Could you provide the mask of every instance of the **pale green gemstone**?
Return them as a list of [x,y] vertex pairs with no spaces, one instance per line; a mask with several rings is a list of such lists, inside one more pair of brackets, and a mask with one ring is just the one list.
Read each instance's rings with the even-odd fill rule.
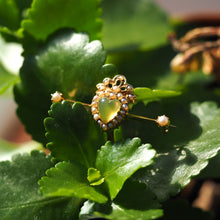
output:
[[109,100],[108,98],[104,97],[105,98],[101,98],[98,103],[98,108],[100,117],[103,122],[106,123],[110,122],[117,114],[119,111],[121,107],[121,103],[117,100]]

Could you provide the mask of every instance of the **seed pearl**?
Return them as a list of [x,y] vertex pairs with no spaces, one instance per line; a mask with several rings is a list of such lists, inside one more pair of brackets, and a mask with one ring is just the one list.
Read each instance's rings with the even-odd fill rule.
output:
[[110,88],[106,88],[105,91],[105,96],[109,96],[112,90]]
[[159,126],[163,127],[168,125],[169,123],[169,118],[167,116],[163,115],[162,116],[158,116],[157,120],[156,120]]
[[122,110],[123,109],[126,111],[130,110],[129,109],[129,108],[127,104],[123,104],[122,106]]
[[118,121],[121,121],[123,119],[121,115],[119,115],[116,117]]
[[102,124],[102,126],[101,126],[104,131],[106,131],[108,128],[106,124]]
[[96,94],[93,98],[93,101],[97,101],[99,98]]
[[114,93],[110,93],[109,97],[112,99],[115,99],[116,98],[116,94]]
[[104,78],[103,83],[103,84],[107,86],[110,82],[112,80],[109,78]]
[[99,83],[96,85],[97,89],[102,90],[106,89],[105,88],[105,85],[103,83]]
[[93,114],[97,112],[97,108],[93,107],[92,106],[91,111]]
[[100,120],[101,119],[97,120],[97,123],[101,126],[102,125],[102,121]]
[[113,86],[112,90],[117,93],[120,92],[120,88],[117,86]]
[[123,117],[126,113],[124,110],[121,110],[120,112]]
[[99,115],[98,114],[94,114],[93,116],[94,120],[98,121],[97,120],[99,119]]
[[98,103],[93,101],[91,104],[91,106],[96,107],[98,106]]
[[117,97],[119,100],[123,98],[123,94],[122,93],[118,93],[117,96]]
[[105,91],[105,96],[109,97],[108,96],[111,94],[107,91]]
[[107,88],[104,86],[100,86],[99,89],[101,91],[105,90]]
[[127,88],[128,91],[131,92],[133,91],[133,87],[130,85],[128,85]]
[[117,125],[118,121],[115,119],[113,119],[112,122],[114,125]]
[[102,91],[98,91],[96,92],[97,96],[101,97],[104,96],[104,92]]
[[122,100],[121,98],[121,103],[125,104],[126,102],[127,104],[127,101],[124,97]]
[[114,127],[115,126],[111,123],[109,123],[108,126],[110,129]]
[[133,102],[135,97],[131,94],[128,94],[127,97],[129,100]]

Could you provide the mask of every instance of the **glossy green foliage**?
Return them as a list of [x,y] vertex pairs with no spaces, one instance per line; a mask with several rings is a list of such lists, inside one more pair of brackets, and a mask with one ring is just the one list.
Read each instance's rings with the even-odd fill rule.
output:
[[182,93],[176,91],[162,90],[151,90],[150,88],[138,87],[134,89],[134,94],[136,95],[136,99],[137,101],[141,101],[145,103],[146,104],[152,101],[158,101],[163,98],[166,98],[178,96]]
[[[193,127],[188,127],[188,134],[183,132],[186,128],[185,126],[182,134],[180,134],[174,138],[174,133],[166,137],[161,137],[157,144],[160,149],[160,154],[155,161],[153,165],[137,174],[136,178],[142,182],[146,183],[149,188],[154,192],[159,200],[165,200],[171,195],[177,194],[183,187],[187,185],[192,177],[199,174],[202,169],[207,166],[209,159],[215,156],[220,148],[220,139],[219,135],[220,127],[220,112],[215,103],[211,102],[205,102],[201,104],[197,103],[191,104],[191,112],[194,116],[192,123],[195,125]],[[184,133],[185,136],[181,142],[180,138]],[[189,117],[187,123],[188,125],[190,121]],[[181,133],[181,130],[177,131]],[[195,126],[197,122],[197,127]]]
[[[118,220],[137,220],[135,219],[146,220],[157,219],[157,218],[162,216],[164,212],[160,209],[151,209],[143,211],[144,210],[139,210],[127,209],[118,205],[114,203],[111,204],[107,206],[98,206],[94,203],[90,201],[87,201],[82,208],[80,214],[81,220],[95,219],[102,218]],[[105,214],[102,212],[106,211],[107,213]]]
[[99,82],[106,76],[110,76],[116,71],[114,65],[105,65],[106,53],[103,49],[102,45],[100,41],[95,41],[89,42],[89,38],[87,34],[70,32],[59,35],[50,41],[41,49],[40,49],[38,54],[26,56],[20,72],[21,83],[16,85],[15,90],[15,98],[19,106],[17,112],[22,121],[25,125],[27,130],[35,140],[39,141],[45,144],[47,142],[44,135],[43,119],[47,117],[51,102],[51,94],[57,91],[62,92],[65,98],[73,98],[76,100],[91,102],[91,98],[95,91],[95,85]]
[[22,28],[26,31],[32,35],[38,40],[45,40],[49,35],[58,30],[64,28],[70,28],[74,29],[78,32],[85,31],[90,35],[91,40],[99,39],[101,30],[102,22],[100,18],[101,13],[101,9],[97,8],[99,7],[100,0],[81,0],[79,1],[75,0],[71,0],[65,1],[61,0],[51,1],[38,0],[34,1],[31,7],[28,11],[28,17],[22,21]]
[[51,168],[51,169],[47,171],[47,177],[43,177],[39,182],[40,186],[41,186],[40,191],[44,196],[48,196],[52,197],[57,196],[67,196],[71,197],[72,196],[81,198],[88,199],[95,201],[99,203],[103,203],[107,202],[108,198],[100,193],[93,187],[89,185],[89,182],[86,177],[87,177],[87,169],[83,166],[77,163],[71,162],[64,162],[66,161],[56,164],[55,168]]
[[91,186],[92,184],[93,186],[102,184],[104,182],[104,178],[102,178],[100,171],[94,168],[90,168],[89,167],[88,172],[87,178]]
[[40,219],[44,220],[49,219],[73,219],[79,204],[79,202],[77,199],[65,198],[62,197],[58,198],[48,199],[41,196],[38,192],[38,186],[37,182],[44,174],[46,170],[53,166],[50,157],[46,157],[44,153],[33,151],[30,155],[26,154],[22,155],[18,155],[13,158],[11,162],[5,161],[0,163],[0,198],[2,202],[0,206],[0,218],[3,220],[9,220],[13,219],[17,220],[22,219],[26,220],[35,219]]
[[85,108],[85,107],[78,103],[73,104],[73,106],[67,102],[57,103],[53,104],[49,113],[50,117],[45,119],[45,126],[47,131],[46,135],[50,143],[47,146],[50,150],[52,154],[56,159],[61,161],[66,160],[74,160],[84,165],[88,168],[94,165],[96,158],[97,150],[104,142],[103,134],[100,129],[95,123],[95,122],[88,113]]
[[18,29],[19,25],[19,12],[14,1],[12,0],[0,0],[0,26],[2,27],[6,27],[13,30]]
[[154,1],[150,0],[104,0],[102,4],[103,10],[103,18],[104,22],[103,29],[103,43],[106,49],[110,51],[128,51],[135,50],[139,49],[144,50],[151,48],[160,46],[167,42],[166,36],[172,30],[167,15],[156,5]]
[[104,178],[108,186],[110,197],[113,200],[121,189],[125,181],[137,170],[141,168],[145,167],[149,165],[153,162],[153,158],[155,155],[155,150],[153,150],[149,144],[145,144],[141,145],[141,139],[137,138],[124,142],[114,143],[108,142],[103,146],[101,148],[98,152],[96,163],[96,169],[100,170],[101,174]]

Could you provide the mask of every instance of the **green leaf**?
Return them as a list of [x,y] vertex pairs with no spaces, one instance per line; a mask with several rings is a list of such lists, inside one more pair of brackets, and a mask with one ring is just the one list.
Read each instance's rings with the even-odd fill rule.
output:
[[47,146],[50,150],[53,156],[58,160],[74,160],[84,165],[88,168],[94,166],[95,161],[98,148],[104,143],[103,135],[101,129],[96,125],[94,120],[90,117],[84,106],[76,102],[72,107],[68,102],[64,101],[63,103],[57,103],[53,104],[49,113],[50,117],[45,119],[45,125],[47,133],[46,136],[50,142]]
[[86,177],[87,177],[87,169],[83,166],[77,163],[64,161],[57,164],[56,164],[55,168],[52,168],[46,172],[47,176],[48,177],[43,177],[39,182],[40,187],[41,185],[40,192],[45,196],[71,196],[88,199],[95,201],[99,203],[103,203],[107,202],[108,198],[97,191],[96,191],[94,187],[90,186],[88,181]]
[[7,91],[10,88],[16,83],[19,81],[19,77],[17,75],[11,74],[7,71],[4,68],[0,63],[0,95]]
[[11,159],[13,155],[20,153],[24,153],[26,152],[28,153],[32,151],[33,150],[39,150],[43,147],[40,144],[36,142],[32,142],[32,141],[25,144],[21,145],[18,146],[6,141],[0,139],[0,161],[9,160]]
[[129,178],[125,183],[122,189],[117,196],[113,202],[127,209],[132,209],[146,211],[146,210],[155,209],[161,208],[161,206],[157,200],[156,200],[155,196],[146,186],[146,184],[133,181],[132,182],[132,178]]
[[113,203],[112,206],[112,213],[108,215],[97,213],[98,215],[109,219],[120,220],[134,220],[138,219],[139,220],[147,220],[156,219],[162,216],[163,215],[163,211],[160,209],[155,209],[143,211],[137,210],[131,210],[133,209],[127,210],[123,208],[118,205]]
[[156,5],[154,1],[150,0],[115,0],[107,1],[109,0],[104,0],[102,4],[104,25],[103,26],[103,43],[106,49],[112,51],[117,51],[134,50],[139,49],[144,50],[162,45],[167,42],[166,36],[171,30],[171,26],[169,22],[166,14]]
[[90,183],[90,185],[92,185],[93,186],[102,184],[104,182],[104,178],[101,178],[101,176],[100,171],[94,168],[90,168],[89,167],[88,172],[87,178]]
[[[220,148],[220,138],[219,134],[220,130],[220,111],[214,102],[205,102],[201,104],[194,102],[191,106],[191,112],[193,115],[186,115],[182,109],[178,106],[172,110],[177,114],[177,110],[181,116],[182,124],[183,128],[176,126],[181,130],[174,132],[169,132],[171,133],[164,138],[162,134],[158,134],[158,138],[157,143],[160,147],[158,156],[153,165],[139,172],[135,178],[140,181],[145,183],[156,195],[158,199],[163,200],[167,199],[170,195],[174,195],[178,193],[180,189],[187,185],[192,177],[198,175],[202,169],[206,167],[209,159],[215,156]],[[151,128],[154,138],[157,136]],[[194,119],[191,117],[194,115]]]
[[167,98],[172,97],[179,96],[181,93],[177,91],[161,90],[151,90],[150,88],[138,87],[134,89],[134,93],[136,96],[136,100],[138,101],[142,101],[146,104],[152,101],[157,101],[161,99],[162,98]]
[[20,23],[19,16],[19,12],[14,1],[10,0],[0,0],[0,26],[4,26],[14,30],[18,28],[19,26],[19,21]]
[[96,218],[101,218],[101,217],[109,219],[120,220],[133,220],[131,219],[137,220],[135,219],[142,220],[147,220],[156,219],[162,216],[163,214],[163,210],[159,209],[140,210],[128,209],[122,207],[114,203],[113,202],[109,208],[108,206],[108,212],[110,212],[106,214],[102,213],[106,207],[100,206],[96,207],[98,206],[93,202],[89,201],[86,201],[81,209],[81,210],[80,214],[81,220],[86,220]]
[[114,140],[115,142],[119,142],[119,141],[123,140],[123,134],[122,127],[120,126],[116,129],[114,129]]
[[[100,0],[79,0],[81,1],[73,0],[65,1],[59,0],[53,1],[35,0],[28,11],[28,15],[27,19],[23,20],[21,25],[23,29],[34,36],[38,40],[45,40],[49,35],[58,30],[62,28],[74,28],[77,32],[86,31],[89,35],[92,40],[100,38],[100,34],[102,23],[100,18],[101,12],[99,6]],[[47,13],[51,11],[53,13]]]
[[18,103],[18,108],[17,112],[27,130],[32,136],[36,140],[45,144],[47,142],[45,136],[44,137],[45,131],[43,124],[43,120],[48,116],[48,111],[51,104],[51,93],[58,91],[63,93],[66,98],[73,98],[73,93],[75,94],[74,99],[87,102],[91,102],[92,95],[95,95],[95,86],[98,82],[102,81],[105,76],[111,76],[116,71],[114,65],[104,65],[106,54],[102,46],[100,41],[93,41],[89,43],[88,35],[81,33],[65,33],[51,41],[35,56],[31,55],[26,56],[20,72],[21,79],[21,83],[16,85],[14,90],[16,102]]
[[124,183],[134,172],[143,167],[150,165],[154,161],[152,160],[155,155],[155,150],[151,149],[151,144],[145,144],[141,145],[141,140],[138,138],[134,138],[131,140],[127,140],[124,142],[120,142],[112,144],[111,142],[107,142],[98,152],[96,163],[96,169],[100,170],[101,174],[108,186],[111,199],[114,199],[118,193],[121,189]]
[[0,217],[2,220],[21,219],[25,220],[36,219],[46,220],[47,219],[56,219],[54,220],[63,219],[69,220],[77,217],[76,216],[78,211],[79,201],[78,199],[64,198],[50,198],[46,199],[41,196],[38,192],[38,186],[37,182],[44,174],[46,170],[53,166],[51,162],[51,157],[46,157],[44,153],[40,153],[36,151],[32,151],[31,155],[26,154],[22,155],[18,155],[13,158],[11,162],[7,161],[0,163],[0,197],[1,201],[0,208]]

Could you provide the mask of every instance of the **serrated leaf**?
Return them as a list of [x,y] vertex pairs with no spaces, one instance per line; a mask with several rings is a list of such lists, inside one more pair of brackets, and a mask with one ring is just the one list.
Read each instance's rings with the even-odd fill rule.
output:
[[88,168],[94,166],[97,150],[104,142],[103,134],[100,128],[96,125],[94,120],[90,117],[84,106],[76,102],[72,107],[69,102],[64,101],[63,103],[57,103],[53,104],[49,113],[50,117],[45,119],[45,125],[47,133],[46,136],[50,142],[47,146],[50,150],[53,156],[58,160],[74,160],[84,165]]
[[153,90],[149,88],[142,87],[138,87],[134,89],[134,94],[136,95],[136,99],[137,101],[141,101],[145,103],[146,104],[152,101],[158,101],[163,98],[168,98],[172,97],[179,96],[181,93],[177,91],[161,90]]
[[0,95],[7,91],[10,87],[15,86],[13,85],[19,81],[19,77],[16,75],[11,74],[7,71],[6,71],[4,67],[0,64]]
[[[23,20],[21,25],[23,29],[34,36],[38,40],[45,40],[49,35],[58,30],[62,28],[74,28],[77,32],[86,31],[89,35],[92,40],[100,38],[100,34],[102,23],[100,17],[101,11],[99,7],[100,0],[79,0],[81,1],[73,0],[65,1],[59,0],[53,1],[35,0],[28,11],[27,19]],[[54,13],[47,13],[51,11]]]
[[166,38],[168,33],[172,31],[167,15],[156,5],[154,1],[150,0],[113,0],[109,1],[107,0],[102,2],[104,26],[103,27],[103,43],[106,49],[112,51],[126,51],[139,49],[144,50],[154,47],[156,47],[166,43],[167,39]]
[[20,19],[19,18],[19,12],[14,1],[12,1],[0,0],[0,26],[4,26],[14,30],[18,28],[19,26]]
[[43,120],[48,116],[48,111],[51,104],[51,93],[58,91],[63,93],[66,98],[74,96],[74,99],[87,102],[91,102],[91,98],[95,92],[95,86],[98,82],[102,81],[105,76],[111,76],[115,71],[115,67],[111,65],[104,65],[106,54],[102,46],[100,41],[93,41],[89,43],[89,36],[83,33],[65,33],[51,41],[35,56],[31,55],[26,56],[20,72],[21,79],[21,83],[16,85],[14,92],[16,101],[18,104],[18,114],[25,126],[27,130],[32,136],[36,140],[45,144],[47,142],[44,134],[45,132],[43,124]]
[[[153,165],[137,174],[135,178],[144,183],[155,193],[159,200],[166,200],[170,195],[174,195],[178,193],[180,189],[187,185],[192,177],[199,174],[201,170],[207,166],[209,159],[215,156],[220,148],[220,138],[219,134],[220,130],[220,111],[214,102],[205,102],[201,104],[194,102],[191,106],[191,111],[197,118],[197,122],[195,118],[193,120],[182,111],[182,123],[189,126],[187,127],[183,127],[183,133],[177,130],[176,134],[172,133],[165,138],[161,134],[157,141],[159,146],[161,147],[159,154]],[[183,115],[187,120],[185,123],[183,119]],[[181,108],[178,107],[179,111],[181,112]],[[181,139],[179,138],[183,135]],[[176,129],[178,129],[178,125]]]
[[[94,202],[88,201],[86,201],[81,209],[80,215],[80,219],[83,220],[102,218],[118,220],[133,220],[131,219],[137,220],[135,219],[142,220],[147,220],[156,219],[162,216],[163,214],[163,210],[159,209],[140,210],[128,209],[122,207],[114,203],[110,204],[110,206],[108,207],[99,206],[98,208]],[[108,214],[104,214],[103,212],[107,210],[104,209],[107,209]]]
[[153,162],[153,158],[155,154],[155,150],[151,149],[151,144],[145,144],[141,145],[141,140],[138,138],[134,138],[131,140],[127,140],[124,142],[120,142],[112,144],[111,142],[107,142],[98,152],[96,163],[96,169],[100,170],[101,174],[108,186],[111,199],[114,199],[121,189],[125,181],[136,171],[141,168],[149,165]]
[[25,220],[36,219],[40,219],[44,220],[49,219],[53,219],[57,220],[63,219],[68,220],[73,219],[77,214],[79,202],[82,200],[67,198],[52,198],[46,199],[41,196],[38,192],[38,186],[37,182],[44,174],[46,170],[53,166],[51,162],[51,157],[46,157],[44,153],[40,153],[36,151],[32,151],[31,155],[26,154],[22,155],[18,155],[13,158],[11,162],[7,161],[0,163],[0,197],[1,201],[0,208],[0,217],[2,220],[21,219]]
[[71,197],[71,196],[88,199],[95,201],[99,203],[103,203],[107,202],[108,198],[102,194],[95,190],[95,188],[89,185],[89,182],[86,177],[87,177],[87,169],[83,166],[77,163],[64,161],[57,164],[56,164],[55,168],[51,168],[51,169],[47,171],[47,177],[43,177],[39,182],[40,187],[41,185],[40,192],[45,196],[67,196]]

